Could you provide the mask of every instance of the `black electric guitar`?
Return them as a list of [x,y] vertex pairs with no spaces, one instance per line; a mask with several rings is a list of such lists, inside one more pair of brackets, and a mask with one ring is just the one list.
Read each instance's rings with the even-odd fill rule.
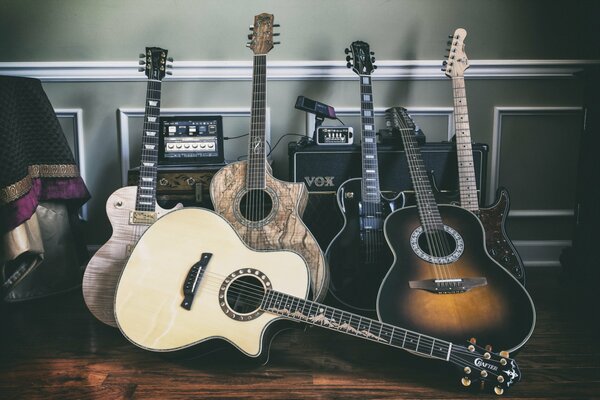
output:
[[464,72],[469,66],[468,59],[464,50],[464,40],[467,34],[465,29],[459,28],[454,32],[449,43],[451,47],[448,58],[444,63],[445,74],[452,79],[454,106],[454,113],[455,135],[457,150],[460,202],[460,205],[479,217],[486,233],[486,247],[489,254],[500,264],[515,276],[521,283],[525,285],[525,273],[522,260],[506,233],[505,222],[510,206],[510,200],[508,190],[500,187],[497,192],[497,198],[494,204],[487,208],[480,208],[478,201],[470,133],[464,76]]
[[416,196],[417,205],[397,210],[388,216],[384,228],[385,236],[394,254],[394,263],[385,278],[379,292],[377,310],[380,320],[391,324],[403,326],[446,340],[458,342],[473,337],[486,344],[512,352],[523,346],[532,333],[535,323],[535,309],[529,294],[513,276],[486,253],[484,232],[481,222],[473,213],[456,205],[437,205],[419,148],[414,136],[414,124],[403,108],[393,108],[386,111],[388,120],[400,131],[406,153],[410,173]]
[[458,368],[463,386],[487,382],[497,395],[521,380],[521,374],[515,361],[505,353],[496,354],[464,341],[454,343],[307,300],[311,284],[310,271],[304,259],[292,250],[260,251],[250,249],[226,220],[212,211],[196,208],[186,208],[168,214],[160,219],[147,230],[135,247],[120,278],[115,298],[115,315],[120,329],[129,340],[143,349],[164,353],[187,349],[200,344],[210,345],[215,339],[229,342],[247,356],[267,361],[271,340],[283,321],[302,322],[451,363]]
[[374,312],[377,294],[383,278],[393,262],[393,256],[385,240],[383,233],[383,224],[385,219],[396,207],[395,199],[387,199],[380,193],[376,136],[376,131],[374,123],[371,73],[376,67],[367,42],[355,41],[346,49],[348,65],[360,77],[362,153],[362,178],[352,178],[341,184],[337,191],[337,202],[344,219],[343,227],[328,246],[326,254],[331,273],[329,291],[333,297],[349,309]]

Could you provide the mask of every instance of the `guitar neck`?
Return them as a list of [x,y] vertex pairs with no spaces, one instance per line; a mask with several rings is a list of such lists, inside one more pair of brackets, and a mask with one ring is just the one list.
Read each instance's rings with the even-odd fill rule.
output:
[[266,54],[258,54],[254,56],[253,69],[252,103],[251,112],[251,126],[248,153],[247,184],[248,189],[265,189],[266,160],[265,142],[266,98]]
[[374,120],[372,89],[371,76],[367,75],[359,75],[360,79],[361,113],[361,128],[362,142],[361,146],[362,156],[362,202],[379,203],[380,199],[380,192],[376,135]]
[[424,356],[437,358],[442,360],[449,361],[452,350],[452,343],[380,322],[372,319],[314,302],[296,297],[272,290],[268,290],[260,307],[265,311],[283,316],[293,320],[319,326],[346,334],[414,352]]
[[407,161],[411,178],[416,195],[416,200],[421,222],[426,231],[438,230],[443,229],[443,223],[434,197],[432,188],[420,150],[419,146],[414,135],[414,130],[406,126],[397,126],[400,132],[406,154]]
[[476,213],[479,212],[479,206],[473,156],[466,95],[464,77],[452,77],[454,104],[454,118],[457,153],[459,183],[460,193],[460,203],[463,208]]
[[156,195],[156,184],[159,140],[158,139],[161,92],[161,80],[148,80],[142,139],[142,144],[140,170],[135,206],[137,211],[155,211]]

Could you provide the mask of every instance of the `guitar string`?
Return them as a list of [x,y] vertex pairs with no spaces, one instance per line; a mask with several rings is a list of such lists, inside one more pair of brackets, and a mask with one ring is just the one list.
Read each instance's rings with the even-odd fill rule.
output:
[[399,127],[404,144],[408,164],[415,191],[417,202],[417,209],[422,221],[423,229],[422,235],[424,235],[427,242],[428,249],[434,257],[433,261],[434,271],[437,279],[447,279],[447,275],[445,269],[436,259],[439,252],[438,244],[435,237],[431,234],[431,226],[435,225],[435,217],[431,214],[429,204],[431,199],[426,198],[430,194],[423,176],[424,165],[414,137],[414,130],[409,127],[397,110],[392,110],[395,126]]
[[[248,305],[276,315],[278,313],[262,308],[262,304],[266,297],[271,292],[284,295],[292,300],[292,305],[294,300],[305,304],[310,304],[309,315],[312,308],[315,304],[318,308],[326,310],[321,314],[325,315],[328,310],[332,311],[332,318],[338,311],[341,315],[339,320],[331,319],[336,323],[342,321],[345,313],[350,317],[345,321],[349,326],[345,333],[349,333],[350,327],[360,332],[361,323],[365,320],[370,322],[370,326],[374,322],[382,326],[376,336],[381,336],[382,332],[390,337],[390,342],[375,341],[380,343],[392,345],[392,336],[395,336],[396,329],[403,331],[405,339],[409,334],[418,336],[419,340],[414,350],[402,347],[408,351],[414,351],[418,353],[427,354],[418,350],[421,343],[433,348],[429,355],[435,358],[447,360],[444,358],[433,356],[433,352],[436,342],[451,344],[454,351],[466,354],[472,357],[474,353],[460,345],[441,339],[435,338],[430,336],[375,320],[312,301],[269,289],[265,290],[262,286],[238,281],[234,287],[230,282],[227,292],[231,292],[240,296]],[[218,293],[225,277],[218,274],[206,271],[203,276],[203,278],[207,275],[212,282],[203,279],[201,283],[208,283],[202,289],[214,290]],[[463,366],[472,365],[455,356],[452,352],[450,358],[457,364]],[[359,322],[355,328],[352,324],[353,317],[359,318]],[[488,370],[489,375],[497,376],[499,375]],[[289,318],[293,320],[296,319],[302,321],[302,318]],[[341,329],[332,329],[337,331],[341,331]],[[355,336],[366,338],[367,337],[356,335]],[[305,314],[302,308],[301,314]],[[297,307],[295,311],[299,311]],[[369,329],[366,330],[371,333]],[[224,299],[222,301],[228,301]]]

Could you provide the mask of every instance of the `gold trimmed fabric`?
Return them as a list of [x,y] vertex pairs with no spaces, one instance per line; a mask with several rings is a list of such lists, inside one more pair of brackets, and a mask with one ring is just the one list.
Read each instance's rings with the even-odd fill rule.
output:
[[6,187],[0,189],[0,204],[7,204],[25,195],[32,188],[32,179],[37,178],[56,178],[79,177],[79,171],[77,166],[73,165],[61,164],[63,165],[32,165],[28,167],[28,175],[19,181]]

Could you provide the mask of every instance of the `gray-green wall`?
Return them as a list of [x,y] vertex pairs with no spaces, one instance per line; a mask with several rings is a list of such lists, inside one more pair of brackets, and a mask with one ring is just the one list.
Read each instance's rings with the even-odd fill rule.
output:
[[[265,11],[274,14],[282,44],[268,54],[268,98],[271,144],[287,133],[305,134],[306,115],[292,107],[299,94],[336,106],[359,133],[357,77],[345,69],[344,50],[354,39],[367,41],[376,55],[379,68],[373,74],[375,108],[380,111],[391,106],[403,106],[412,111],[430,141],[447,140],[452,114],[451,83],[438,68],[445,53],[447,36],[460,26],[467,30],[466,49],[472,67],[465,72],[473,140],[490,145],[487,200],[492,199],[496,185],[510,188],[514,208],[509,220],[509,233],[529,265],[556,264],[561,248],[569,244],[572,232],[576,165],[583,115],[584,81],[574,74],[600,59],[599,1],[550,2],[546,1],[482,0],[317,1],[183,0],[144,1],[0,0],[0,73],[42,78],[44,87],[79,158],[83,175],[93,196],[85,208],[87,243],[99,246],[111,235],[103,206],[109,194],[122,185],[124,171],[137,162],[146,82],[142,73],[137,72],[137,55],[147,46],[164,46],[175,59],[174,75],[164,80],[162,108],[168,113],[223,114],[226,136],[245,134],[249,126],[251,51],[244,46],[254,15]],[[284,179],[288,177],[286,137],[273,153],[275,175]],[[226,141],[226,155],[229,160],[245,154],[246,140]],[[383,127],[382,117],[377,118],[377,127]]]

